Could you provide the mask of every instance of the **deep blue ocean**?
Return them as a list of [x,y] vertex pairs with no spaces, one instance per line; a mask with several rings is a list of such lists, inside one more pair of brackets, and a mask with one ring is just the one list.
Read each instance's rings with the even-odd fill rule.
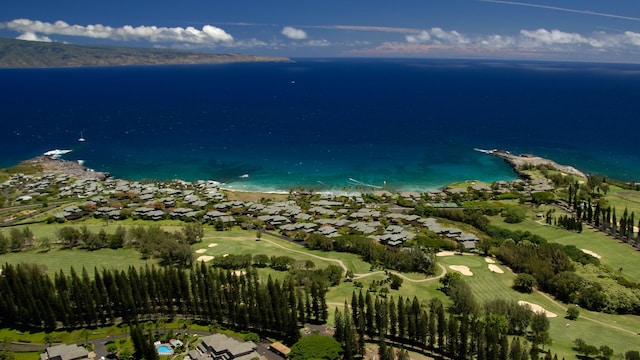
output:
[[640,65],[454,60],[303,59],[290,63],[267,63],[0,70],[0,166],[5,167],[54,149],[73,149],[63,158],[71,160],[83,159],[88,167],[128,179],[213,179],[235,189],[287,191],[295,186],[320,190],[356,189],[363,184],[382,186],[395,190],[425,190],[462,180],[512,180],[516,176],[502,160],[477,152],[473,148],[501,149],[538,154],[591,173],[628,181],[640,180]]

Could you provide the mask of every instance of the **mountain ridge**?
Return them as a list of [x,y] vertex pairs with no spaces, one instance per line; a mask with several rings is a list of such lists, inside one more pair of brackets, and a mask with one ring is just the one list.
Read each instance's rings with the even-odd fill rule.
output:
[[52,42],[38,42],[4,38],[0,38],[0,68],[35,68],[58,67],[109,66],[138,65],[199,64],[227,63],[238,62],[291,62],[289,58],[238,54],[212,54],[170,49],[142,48],[102,45],[75,45]]

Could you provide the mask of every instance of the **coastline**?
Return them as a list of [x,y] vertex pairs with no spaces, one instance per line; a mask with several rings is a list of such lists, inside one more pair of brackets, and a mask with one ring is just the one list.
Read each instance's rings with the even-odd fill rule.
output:
[[[102,181],[112,177],[108,172],[96,171],[86,166],[80,161],[67,160],[56,157],[41,155],[31,159],[21,161],[18,166],[30,167],[45,173],[60,175],[64,174],[79,179]],[[485,150],[475,148],[476,151],[503,159],[507,163],[518,178],[527,180],[529,176],[520,169],[524,165],[536,166],[541,165],[547,165],[567,174],[575,175],[587,179],[587,174],[572,166],[559,164],[553,160],[530,154],[515,155],[505,150]],[[264,188],[256,189],[245,189],[237,188],[230,184],[219,183],[219,188],[226,193],[236,194],[232,198],[255,198],[257,193],[267,197],[280,197],[287,196],[297,188],[295,186],[288,191]],[[366,193],[371,193],[382,190],[394,193],[402,193],[408,191],[401,188],[396,190],[379,187],[372,187],[362,186],[356,189],[333,189],[317,190],[300,188],[300,191],[308,191],[320,194],[347,195]],[[450,187],[454,184],[470,181],[479,182],[478,180],[460,179],[462,180],[428,189],[423,189],[416,191],[425,193],[436,190],[440,190]],[[178,178],[164,181],[181,180]]]

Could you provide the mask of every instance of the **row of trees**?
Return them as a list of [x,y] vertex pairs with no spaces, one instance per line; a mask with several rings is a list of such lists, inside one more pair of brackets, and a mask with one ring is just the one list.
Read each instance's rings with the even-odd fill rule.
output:
[[[412,300],[399,297],[397,302],[392,299],[378,297],[373,298],[368,292],[365,296],[361,293],[352,295],[350,307],[346,302],[343,311],[335,309],[335,337],[344,347],[344,359],[354,359],[364,354],[365,341],[370,341],[384,343],[388,341],[458,359],[468,359],[475,358],[481,360],[505,359],[520,360],[538,357],[539,347],[549,342],[548,332],[549,322],[543,313],[535,314],[513,302],[502,300],[495,300],[486,303],[481,315],[477,308],[467,312],[447,312],[441,301],[434,298],[424,305],[415,296]],[[526,331],[529,340],[522,338]]]
[[0,325],[9,327],[52,330],[58,327],[74,328],[101,325],[118,321],[128,322],[143,321],[180,316],[185,318],[271,332],[287,337],[297,338],[299,324],[309,321],[324,323],[328,317],[325,295],[327,289],[324,284],[311,281],[302,286],[297,286],[294,279],[260,281],[255,268],[247,268],[244,273],[234,273],[213,268],[202,263],[188,271],[172,267],[155,268],[147,267],[137,270],[131,266],[127,271],[94,269],[93,280],[84,268],[79,276],[72,268],[69,276],[61,271],[52,279],[35,265],[3,265],[0,280]]
[[29,227],[22,228],[12,228],[7,237],[3,232],[0,232],[0,255],[5,254],[9,252],[16,252],[21,251],[22,248],[29,247],[33,246],[34,240],[34,236]]

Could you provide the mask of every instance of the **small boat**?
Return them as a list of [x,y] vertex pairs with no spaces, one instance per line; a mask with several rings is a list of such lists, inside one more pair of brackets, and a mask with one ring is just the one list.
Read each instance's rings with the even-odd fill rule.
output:
[[85,142],[86,140],[83,136],[83,132],[80,133],[80,138],[77,140],[80,142]]
[[244,179],[249,178],[249,174],[244,174],[238,177]]

